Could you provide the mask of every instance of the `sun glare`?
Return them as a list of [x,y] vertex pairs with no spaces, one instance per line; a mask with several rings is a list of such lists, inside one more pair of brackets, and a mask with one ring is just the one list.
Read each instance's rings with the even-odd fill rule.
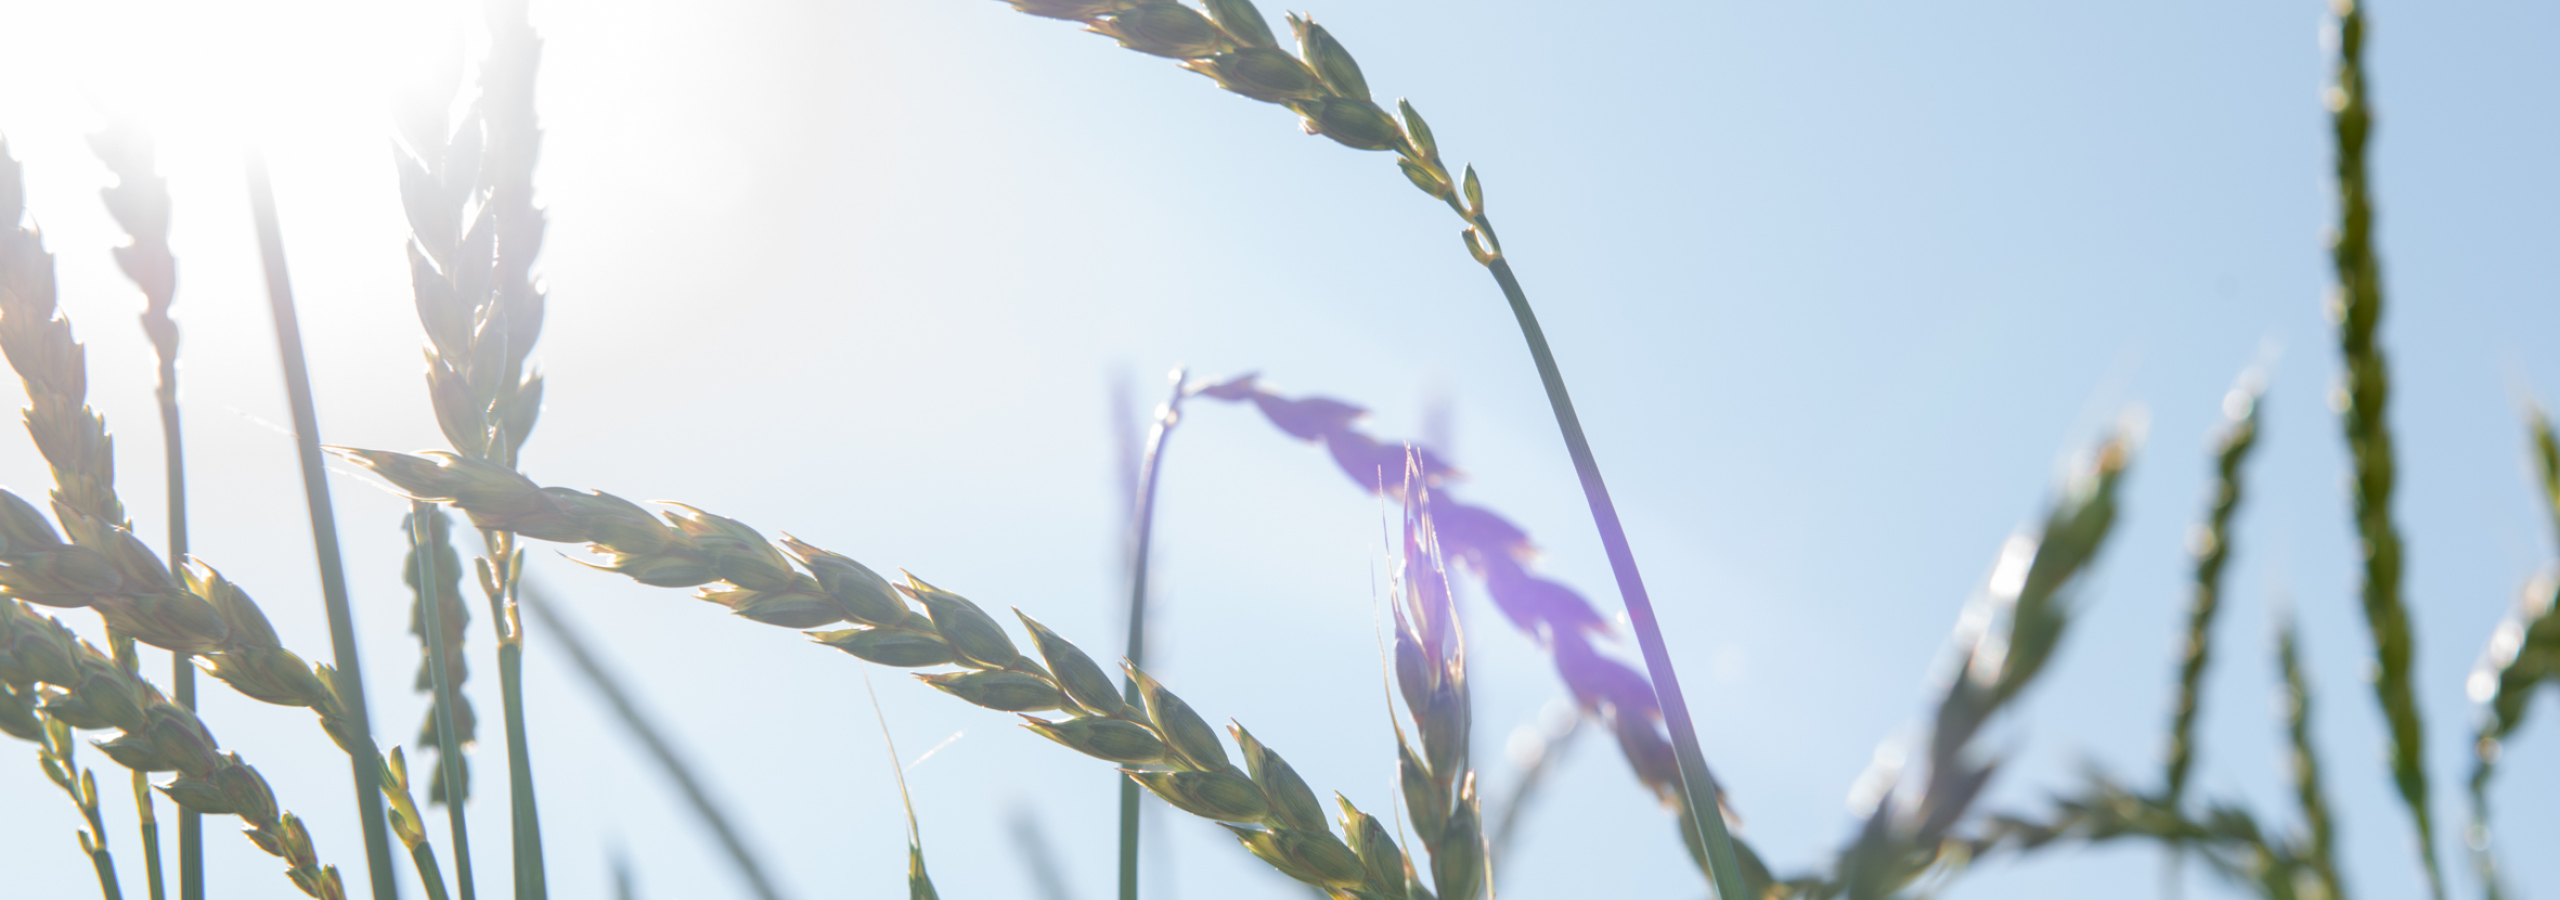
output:
[[[36,161],[69,153],[86,156],[79,138],[117,120],[133,121],[156,135],[165,168],[235,167],[247,147],[292,154],[300,161],[379,174],[386,163],[389,109],[400,90],[459,64],[469,7],[457,2],[413,3],[246,0],[219,3],[110,0],[106,2],[12,4],[9,27],[0,31],[0,126],[30,165],[30,180],[88,176],[95,166],[35,166]],[[353,141],[372,145],[356,154],[317,151],[346,148]]]

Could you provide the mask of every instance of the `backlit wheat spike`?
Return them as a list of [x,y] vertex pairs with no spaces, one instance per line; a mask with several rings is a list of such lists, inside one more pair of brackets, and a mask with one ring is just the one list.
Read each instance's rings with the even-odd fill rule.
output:
[[[540,487],[522,475],[488,461],[437,450],[420,455],[338,448],[339,455],[375,472],[417,500],[455,504],[479,526],[555,542],[589,544],[600,560],[592,565],[654,586],[700,588],[695,596],[762,623],[812,630],[850,620],[852,628],[810,632],[816,641],[873,663],[906,668],[958,665],[957,671],[920,673],[920,681],[975,705],[1022,714],[1027,729],[1089,756],[1123,765],[1122,772],[1176,808],[1226,824],[1253,853],[1284,873],[1341,897],[1406,897],[1404,853],[1375,819],[1345,808],[1349,842],[1309,811],[1321,809],[1302,779],[1263,742],[1233,726],[1247,768],[1239,769],[1209,722],[1158,681],[1132,666],[1122,669],[1138,686],[1141,703],[1129,703],[1105,670],[1079,648],[1018,610],[1038,660],[1024,653],[994,618],[970,600],[909,575],[895,584],[852,559],[786,536],[778,548],[744,523],[680,505],[661,518],[615,495]],[[1474,814],[1473,803],[1453,804],[1451,818]],[[1447,731],[1451,721],[1440,717],[1432,726]],[[1444,824],[1440,832],[1476,827]]]
[[[418,542],[410,541],[402,579],[413,591],[410,631],[419,638],[424,654],[432,654],[436,642],[429,637],[425,601],[432,596],[437,600],[443,645],[447,648],[442,664],[456,686],[467,679],[468,661],[462,650],[470,614],[461,594],[463,567],[450,542],[450,521],[438,506],[425,508],[425,529],[435,557],[431,565],[421,561]],[[427,796],[430,803],[448,803],[450,797],[468,798],[469,766],[466,750],[476,738],[476,713],[468,698],[456,692],[450,697],[457,742],[451,754],[464,776],[448,785],[441,764],[430,773]],[[429,695],[433,704],[442,704],[447,698],[433,691],[432,666],[423,655],[413,683],[413,690]],[[437,711],[431,708],[417,740],[421,746],[438,748],[440,758],[446,755],[437,735]],[[403,535],[417,535],[420,526],[415,513],[403,520]],[[434,584],[422,584],[421,577],[431,572]]]
[[[512,468],[539,412],[543,381],[527,364],[545,316],[546,297],[531,273],[545,236],[545,214],[533,203],[533,175],[541,136],[533,99],[542,43],[529,25],[523,0],[488,0],[483,10],[491,41],[479,68],[478,92],[457,123],[448,114],[459,83],[412,98],[398,116],[405,149],[398,154],[403,204],[413,229],[409,246],[416,307],[426,335],[430,404],[454,450]],[[522,557],[512,534],[483,529],[484,554],[477,563],[495,634],[510,776],[511,844],[517,898],[544,897],[547,885],[524,717],[521,677],[522,624],[516,598]]]
[[[177,397],[177,356],[179,331],[169,314],[176,285],[176,264],[167,242],[171,203],[166,181],[156,170],[154,142],[147,131],[129,121],[90,136],[91,149],[116,177],[118,183],[101,191],[102,200],[130,242],[113,250],[120,268],[144,295],[145,304],[140,320],[158,358],[156,396],[162,424],[169,563],[180,566],[188,551],[182,427]],[[202,900],[201,819],[192,813],[180,813],[180,893],[182,900]],[[195,706],[194,668],[184,653],[172,658],[172,691],[178,704],[191,709]],[[145,853],[157,856],[156,830],[145,825]],[[137,779],[137,804],[148,817],[150,795]],[[155,882],[152,896],[157,900],[160,866],[155,858],[146,865]]]
[[1413,454],[1402,474],[1406,503],[1394,611],[1393,675],[1414,729],[1409,738],[1402,726],[1397,727],[1400,779],[1410,823],[1430,863],[1433,895],[1444,900],[1472,900],[1485,888],[1486,857],[1480,802],[1469,755],[1472,705],[1468,686],[1464,641],[1455,612],[1440,547],[1429,514],[1428,488],[1417,483],[1423,471],[1419,454]]
[[[158,690],[75,636],[63,625],[17,602],[0,601],[0,681],[15,685],[46,684],[56,691],[45,695],[42,711],[59,725],[83,729],[117,728],[122,734],[97,746],[121,765],[138,772],[176,772],[177,778],[159,789],[182,808],[208,815],[237,815],[247,825],[250,841],[288,864],[287,875],[304,894],[325,900],[343,900],[344,892],[336,868],[319,864],[307,831],[293,814],[280,810],[264,779],[235,753],[224,753],[195,713],[168,701]],[[83,791],[95,792],[84,778]]]
[[2335,0],[2337,59],[2327,98],[2334,140],[2339,219],[2330,248],[2336,281],[2327,305],[2336,326],[2345,372],[2339,407],[2354,470],[2352,484],[2354,522],[2363,552],[2362,605],[2375,647],[2373,689],[2389,726],[2391,777],[2412,820],[2431,895],[2438,900],[2446,896],[2434,842],[2421,713],[2412,683],[2415,635],[2402,592],[2403,545],[2391,509],[2396,476],[2393,442],[2387,419],[2390,382],[2386,358],[2379,343],[2379,327],[2384,308],[2382,277],[2374,243],[2374,212],[2367,147],[2374,123],[2363,64],[2369,27],[2360,2]]
[[2130,436],[2122,433],[2106,438],[2077,470],[2036,531],[2013,536],[2003,548],[1985,590],[1959,624],[1950,646],[1952,669],[1932,720],[1926,751],[1927,771],[1914,797],[1901,797],[1901,774],[1887,781],[1859,837],[1838,858],[1830,884],[1819,895],[1868,900],[1898,895],[1940,861],[1949,850],[1966,846],[1953,831],[1995,773],[1997,762],[1983,759],[1973,746],[1973,737],[2032,682],[2053,655],[2073,614],[2070,590],[2101,548],[2114,522],[2116,487],[2133,450]]
[[[2468,838],[2475,867],[2490,900],[2500,900],[2507,892],[2495,858],[2488,792],[2506,738],[2521,726],[2540,687],[2560,681],[2560,571],[2546,571],[2525,588],[2515,605],[2496,628],[2465,684],[2470,698],[2482,706],[2474,742],[2474,761],[2468,783],[2473,820]],[[2542,409],[2529,409],[2533,464],[2546,512],[2551,518],[2555,537],[2560,537],[2560,438]]]

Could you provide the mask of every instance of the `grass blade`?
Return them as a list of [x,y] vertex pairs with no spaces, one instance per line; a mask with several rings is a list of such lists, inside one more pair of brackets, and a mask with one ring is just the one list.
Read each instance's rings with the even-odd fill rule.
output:
[[373,896],[379,900],[397,898],[379,781],[379,753],[371,736],[368,711],[334,516],[322,460],[312,391],[288,274],[273,193],[263,155],[253,150],[247,159],[247,177],[292,418],[336,664],[337,689],[349,724],[344,739],[356,743],[349,750]]
[[710,831],[750,892],[763,900],[781,900],[781,895],[761,862],[726,812],[663,733],[622,686],[621,681],[597,655],[580,628],[552,605],[542,591],[528,582],[520,594],[523,606],[556,638],[574,668],[605,701],[617,720],[636,738],[663,775],[673,782],[702,826]]
[[[1157,409],[1137,476],[1137,491],[1132,504],[1133,529],[1126,657],[1134,667],[1144,665],[1148,584],[1154,502],[1165,445],[1180,418],[1186,370],[1178,367],[1170,373],[1171,394]],[[1118,863],[1120,900],[1139,900],[1140,800],[1138,783],[1122,777],[1119,786],[1119,832]],[[1123,695],[1132,705],[1142,701],[1135,679],[1123,679]]]
[[2389,725],[2391,778],[2411,818],[2431,895],[2440,900],[2447,896],[2434,842],[2421,710],[2411,682],[2415,640],[2402,591],[2403,546],[2391,509],[2396,476],[2393,443],[2386,416],[2390,387],[2387,361],[2377,338],[2385,300],[2374,238],[2374,212],[2367,145],[2374,124],[2363,62],[2369,27],[2358,0],[2335,0],[2338,54],[2329,97],[2340,218],[2330,247],[2337,283],[2331,301],[2346,375],[2341,416],[2353,463],[2354,524],[2363,549],[2362,604],[2375,647],[2374,693]]

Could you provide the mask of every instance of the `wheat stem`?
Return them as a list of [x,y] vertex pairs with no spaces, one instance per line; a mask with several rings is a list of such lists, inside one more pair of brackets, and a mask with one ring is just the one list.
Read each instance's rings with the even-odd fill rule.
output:
[[[118,183],[101,191],[103,203],[130,241],[113,252],[120,268],[145,296],[140,321],[155,350],[158,366],[155,392],[163,433],[169,563],[180,567],[188,551],[184,456],[177,379],[178,328],[169,314],[176,284],[176,265],[167,241],[171,203],[166,181],[155,169],[155,147],[150,134],[132,123],[120,123],[89,138],[94,153],[116,177]],[[179,820],[179,880],[181,900],[202,900],[201,818],[181,810]],[[195,669],[187,653],[175,653],[172,659],[173,699],[190,710],[195,704]],[[156,900],[162,895],[156,881],[162,868],[155,858],[147,864],[155,883],[152,894]],[[157,836],[146,838],[146,855],[158,856]],[[136,794],[148,803],[148,792]]]
[[711,833],[751,892],[764,900],[780,900],[781,896],[761,861],[729,817],[695,773],[695,768],[684,758],[622,686],[621,681],[596,654],[579,627],[571,622],[535,587],[528,582],[520,593],[521,605],[556,638],[574,668],[604,700],[617,719],[638,741],[658,768],[677,788],[694,814]]
[[[1153,511],[1163,451],[1174,427],[1179,423],[1187,370],[1178,366],[1170,374],[1171,389],[1167,400],[1157,408],[1137,477],[1137,492],[1133,501],[1133,530],[1130,577],[1131,590],[1125,656],[1133,666],[1144,666],[1145,640]],[[1119,786],[1118,868],[1120,900],[1139,900],[1140,798],[1137,782],[1122,777]],[[1129,703],[1140,702],[1139,688],[1134,679],[1124,679],[1123,692]]]
[[324,465],[320,455],[316,412],[278,223],[276,206],[263,155],[252,149],[247,160],[247,178],[300,462],[339,683],[336,688],[349,726],[343,738],[356,744],[348,748],[374,898],[388,900],[397,896],[379,785],[378,752],[371,736],[364,684]]
[[[448,677],[446,635],[442,620],[443,604],[437,594],[437,577],[426,568],[434,566],[436,556],[430,518],[436,514],[432,504],[415,501],[409,514],[411,537],[420,569],[418,575],[420,607],[431,648],[428,663],[433,691],[432,713],[435,723],[439,762],[447,785],[461,785],[459,732],[454,719],[453,685]],[[476,892],[467,833],[467,805],[460,796],[449,794],[446,807],[455,859],[455,880],[461,900],[474,900]]]
[[1657,619],[1618,516],[1545,335],[1506,258],[1497,255],[1486,264],[1508,300],[1533,359],[1602,540],[1614,576],[1620,590],[1674,748],[1683,787],[1684,812],[1703,835],[1712,877],[1721,900],[1745,900],[1741,866],[1715,799],[1720,791],[1704,760],[1695,728]]

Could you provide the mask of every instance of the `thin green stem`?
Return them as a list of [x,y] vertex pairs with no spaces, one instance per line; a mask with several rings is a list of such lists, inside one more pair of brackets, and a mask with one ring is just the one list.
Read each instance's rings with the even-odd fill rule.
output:
[[320,444],[314,402],[283,249],[272,188],[262,154],[252,150],[247,158],[247,177],[293,423],[336,665],[335,687],[352,727],[348,736],[360,745],[348,748],[365,843],[372,896],[378,900],[393,900],[398,896],[379,784],[379,753],[371,735],[358,650]]
[[145,861],[145,870],[148,894],[151,900],[165,900],[165,887],[157,818],[151,786],[146,773],[134,770],[131,775]]
[[[447,785],[461,785],[458,728],[455,723],[452,686],[446,664],[447,651],[441,599],[436,596],[439,586],[432,568],[437,560],[429,518],[436,514],[432,503],[413,502],[410,516],[411,536],[421,570],[418,574],[421,613],[429,640],[434,644],[428,656],[431,683],[434,693],[432,711],[440,752],[436,755]],[[458,791],[448,792],[447,812],[456,863],[455,879],[461,900],[475,900],[475,885],[468,842],[466,804]]]
[[578,627],[566,619],[539,590],[525,589],[521,596],[523,603],[565,650],[573,667],[604,700],[617,719],[637,739],[661,772],[673,783],[703,826],[713,835],[751,892],[764,900],[780,900],[781,895],[761,862],[726,812],[655,723],[622,687],[619,678],[603,664]]
[[1509,302],[1534,361],[1591,510],[1624,602],[1674,747],[1684,789],[1685,810],[1704,839],[1717,896],[1723,900],[1747,900],[1738,857],[1716,801],[1718,789],[1708,767],[1654,611],[1616,511],[1543,330],[1506,258],[1495,254],[1486,264]]
[[[1133,670],[1144,666],[1146,608],[1153,508],[1163,452],[1173,428],[1179,421],[1187,370],[1177,367],[1170,375],[1172,386],[1166,402],[1158,408],[1139,471],[1137,495],[1133,504],[1133,547],[1131,557],[1131,598],[1129,606],[1126,660]],[[1125,777],[1119,779],[1119,900],[1138,900],[1140,820],[1139,784]],[[1124,695],[1132,705],[1144,702],[1135,679],[1124,678]]]

